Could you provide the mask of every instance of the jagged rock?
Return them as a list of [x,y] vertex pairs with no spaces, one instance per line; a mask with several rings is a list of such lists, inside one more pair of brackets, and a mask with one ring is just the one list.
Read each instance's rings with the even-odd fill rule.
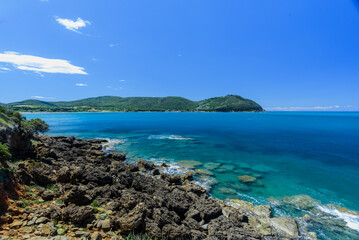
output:
[[49,221],[49,219],[45,217],[41,217],[39,218],[34,222],[37,224],[39,224],[44,223]]
[[182,225],[179,226],[177,225],[166,224],[162,229],[162,236],[169,239],[191,239],[191,237],[190,232],[188,228]]
[[271,217],[270,222],[272,225],[277,231],[279,236],[283,238],[297,238],[298,236],[298,227],[294,219],[292,218],[272,218]]
[[91,240],[102,240],[102,235],[98,232],[94,232],[91,236]]
[[78,222],[78,223],[90,218],[94,212],[94,211],[93,207],[89,206],[83,206],[79,207],[74,204],[71,204],[64,209],[62,214],[65,219],[68,219],[73,222]]
[[155,168],[155,164],[154,164],[150,162],[148,162],[142,159],[139,159],[137,165],[138,163],[138,168],[142,171],[153,170]]
[[183,184],[182,186],[185,191],[187,192],[191,192],[199,196],[200,196],[206,193],[207,191],[202,187],[198,185],[188,181],[187,179]]
[[91,200],[88,194],[87,196],[88,189],[86,186],[82,185],[78,186],[74,186],[63,198],[64,202],[67,203],[74,203],[80,205],[85,205],[90,203],[91,201]]
[[105,230],[107,230],[111,229],[112,225],[112,223],[110,219],[104,219],[106,220],[102,220],[101,223],[101,228]]
[[141,211],[141,206],[136,206],[132,211],[117,219],[116,223],[118,224],[120,228],[124,231],[130,232],[131,231],[136,230],[142,226],[143,224],[144,226],[144,216],[145,216],[143,211]]
[[49,201],[53,199],[55,195],[53,191],[48,190],[44,191],[41,195],[41,197],[44,199],[42,200]]
[[154,209],[153,214],[153,218],[155,223],[161,228],[165,225],[168,224],[179,224],[181,220],[181,219],[177,214],[177,213],[173,211],[169,211],[168,209],[163,207],[164,208],[158,208]]
[[19,220],[15,220],[14,222],[10,224],[11,229],[12,228],[16,228],[15,229],[19,228],[23,225],[23,221]]
[[181,175],[173,174],[168,174],[162,173],[161,176],[161,178],[168,182],[172,184],[176,184],[178,185],[180,184],[182,180],[182,176]]

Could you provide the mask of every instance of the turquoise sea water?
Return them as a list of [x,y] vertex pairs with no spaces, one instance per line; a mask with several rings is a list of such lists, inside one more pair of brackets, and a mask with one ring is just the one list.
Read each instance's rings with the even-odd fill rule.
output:
[[[323,112],[268,112],[264,113],[56,113],[24,114],[28,118],[41,118],[50,124],[51,129],[49,134],[73,136],[83,138],[110,138],[117,151],[126,152],[131,159],[141,158],[156,162],[165,162],[173,164],[173,172],[181,171],[177,161],[191,160],[203,163],[214,162],[215,169],[209,167],[213,176],[199,175],[196,180],[204,186],[210,187],[212,196],[216,198],[238,198],[250,201],[256,204],[273,204],[267,199],[304,194],[322,202],[318,209],[323,210],[328,203],[359,211],[359,113]],[[319,239],[359,239],[359,217],[350,214],[344,215],[332,210],[326,209],[325,221],[318,220],[315,224],[308,225],[309,230],[317,232]],[[301,217],[306,213],[314,218],[319,217],[321,213],[285,206],[273,206],[275,216],[284,216]],[[258,177],[254,184],[245,184],[239,181],[237,176],[248,175]],[[207,169],[209,164],[196,166],[197,169]]]

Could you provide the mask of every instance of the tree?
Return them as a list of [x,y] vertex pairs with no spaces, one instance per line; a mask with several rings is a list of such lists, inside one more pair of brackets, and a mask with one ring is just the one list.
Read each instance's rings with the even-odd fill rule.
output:
[[23,122],[22,124],[22,128],[25,133],[29,134],[40,133],[44,133],[49,130],[49,126],[46,122],[41,119],[37,118],[29,120]]

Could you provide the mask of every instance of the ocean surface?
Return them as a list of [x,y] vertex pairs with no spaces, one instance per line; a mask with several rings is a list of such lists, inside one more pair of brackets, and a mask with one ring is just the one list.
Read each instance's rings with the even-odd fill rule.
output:
[[[50,126],[50,135],[63,135],[84,138],[105,138],[110,140],[111,144],[108,149],[127,153],[130,162],[140,158],[159,163],[165,162],[171,164],[170,172],[178,173],[197,170],[203,174],[197,174],[196,181],[209,189],[213,198],[226,199],[238,198],[258,204],[271,204],[275,216],[303,217],[307,213],[312,219],[311,223],[303,223],[301,227],[317,233],[319,239],[359,239],[359,215],[349,211],[339,211],[326,204],[333,204],[359,212],[359,113],[329,112],[266,112],[264,113],[59,113],[23,114],[28,118],[43,118]],[[297,203],[302,194],[307,195],[316,200],[315,207]],[[253,183],[244,183],[237,178],[243,175],[247,175],[257,178]]]

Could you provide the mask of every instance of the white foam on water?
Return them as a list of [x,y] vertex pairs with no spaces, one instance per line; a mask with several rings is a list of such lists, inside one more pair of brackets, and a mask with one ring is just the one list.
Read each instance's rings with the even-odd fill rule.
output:
[[151,135],[147,138],[150,139],[156,139],[161,140],[165,139],[174,140],[193,140],[193,138],[189,138],[177,135]]
[[354,215],[349,213],[338,211],[338,210],[334,208],[330,208],[325,206],[318,206],[318,210],[319,209],[324,212],[341,219],[345,221],[347,223],[347,227],[348,227],[359,232],[359,216]]
[[127,139],[115,139],[105,138],[105,139],[107,142],[102,145],[103,150],[106,151],[115,151],[115,145],[123,144],[126,140]]

